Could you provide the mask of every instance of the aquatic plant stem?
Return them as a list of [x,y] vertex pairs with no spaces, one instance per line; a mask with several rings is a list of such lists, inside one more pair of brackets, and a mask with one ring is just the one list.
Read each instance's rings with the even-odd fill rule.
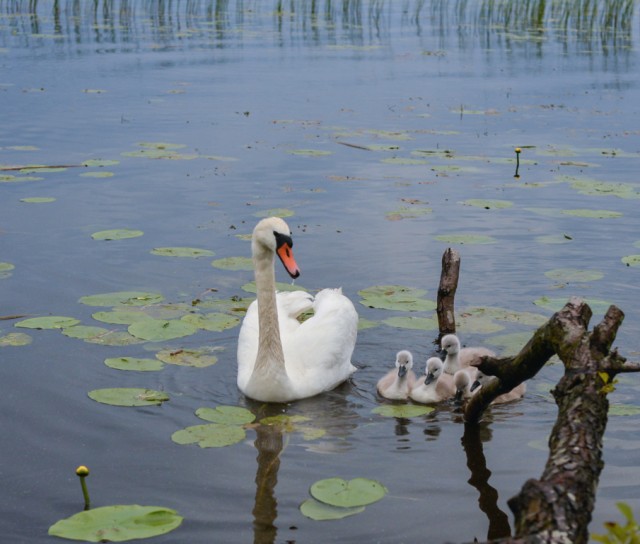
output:
[[89,474],[89,469],[85,466],[80,465],[76,470],[76,474],[80,477],[81,486],[85,503],[84,510],[90,510],[90,499],[85,479]]

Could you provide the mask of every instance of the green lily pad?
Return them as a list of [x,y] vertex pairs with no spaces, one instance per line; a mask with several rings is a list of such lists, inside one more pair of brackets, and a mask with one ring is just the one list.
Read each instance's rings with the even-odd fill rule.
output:
[[617,218],[622,217],[623,213],[614,211],[604,210],[580,209],[572,209],[570,210],[562,210],[561,214],[568,215],[577,217],[592,218],[596,219]]
[[86,342],[108,346],[125,346],[142,343],[142,340],[131,335],[125,331],[109,331],[105,334],[85,339]]
[[513,206],[512,202],[504,200],[497,200],[475,199],[468,199],[464,201],[463,200],[462,204],[468,206],[478,207],[486,209],[503,209],[508,208]]
[[260,424],[274,426],[278,427],[285,432],[292,432],[295,430],[295,426],[299,423],[309,421],[309,418],[301,415],[295,415],[281,414],[281,415],[265,417],[259,421]]
[[225,270],[231,270],[235,271],[240,270],[253,270],[253,262],[251,258],[243,257],[228,257],[214,260],[211,264],[213,267]]
[[170,400],[166,393],[149,389],[141,388],[107,388],[89,391],[88,396],[94,401],[109,405],[130,407],[137,406],[161,405],[162,403]]
[[218,406],[215,408],[201,407],[195,412],[198,417],[206,421],[220,424],[231,425],[244,425],[253,422],[255,419],[255,415],[248,410],[244,408],[236,406]]
[[298,155],[310,157],[320,157],[334,154],[330,151],[325,150],[305,149],[295,149],[293,150],[288,150],[287,152],[294,155]]
[[22,333],[10,333],[0,337],[0,347],[18,346],[22,346],[30,344],[32,342],[32,338],[28,334]]
[[499,348],[501,356],[505,357],[517,355],[531,338],[533,333],[531,332],[519,332],[513,333],[487,337],[485,340],[486,344]]
[[636,185],[627,183],[605,182],[588,179],[577,179],[571,182],[571,187],[576,190],[581,194],[599,196],[613,196],[624,199],[640,199],[640,190]]
[[614,416],[633,416],[640,415],[640,406],[635,405],[621,404],[611,404],[609,408],[608,414]]
[[385,325],[396,328],[429,331],[438,330],[438,323],[435,317],[431,318],[408,316],[396,316],[385,319],[382,321]]
[[388,491],[386,487],[377,481],[365,478],[357,478],[347,481],[341,478],[329,478],[315,482],[310,488],[310,493],[313,498],[325,504],[337,507],[346,508],[350,508],[364,506],[374,503],[382,499],[386,495]]
[[428,164],[428,161],[421,159],[417,159],[405,157],[391,157],[389,158],[381,159],[380,163],[381,162],[386,164],[401,165],[415,166],[424,165]]
[[383,285],[366,288],[357,293],[363,298],[359,302],[363,305],[372,308],[377,308],[390,310],[411,311],[430,311],[436,309],[436,303],[430,300],[421,298],[427,292],[424,290],[398,285]]
[[82,164],[87,167],[97,167],[114,166],[120,164],[120,161],[116,160],[100,159],[91,159],[83,162]]
[[254,213],[254,217],[264,218],[273,216],[283,218],[294,216],[295,212],[289,209],[283,208],[275,208],[261,211]]
[[630,255],[623,257],[621,260],[624,264],[631,267],[640,266],[640,255]]
[[171,438],[175,443],[183,445],[194,444],[198,444],[201,448],[222,447],[229,446],[243,441],[246,437],[246,432],[241,426],[212,423],[201,425],[191,426],[181,430],[174,432]]
[[480,314],[473,315],[469,314],[460,316],[456,319],[458,330],[465,333],[485,334],[489,334],[504,330],[504,326],[494,322],[492,315]]
[[96,312],[92,314],[93,319],[106,323],[113,324],[124,324],[129,325],[136,322],[151,319],[151,317],[144,313],[139,311],[115,310],[111,311],[104,311]]
[[426,207],[410,206],[412,207],[404,206],[392,211],[387,212],[385,216],[387,220],[392,221],[396,221],[404,219],[412,219],[424,216],[433,212],[432,208]]
[[0,273],[8,272],[14,269],[16,267],[12,264],[7,262],[0,262]]
[[64,335],[72,338],[76,338],[86,340],[94,338],[103,336],[111,332],[108,329],[100,327],[80,325],[76,325],[72,326],[63,328],[62,333]]
[[235,327],[240,323],[240,319],[236,316],[215,312],[202,315],[203,314],[191,314],[183,317],[180,319],[200,329],[216,332],[220,332]]
[[96,178],[109,178],[114,176],[115,174],[110,171],[102,170],[100,171],[94,171],[84,172],[78,175],[81,177]]
[[49,528],[48,535],[62,538],[92,542],[121,542],[130,540],[147,538],[168,533],[177,528],[184,519],[174,510],[156,506],[124,505],[114,505],[95,508],[77,513],[70,517],[57,522]]
[[192,258],[196,258],[215,255],[214,251],[189,247],[159,247],[151,250],[150,253],[161,256]]
[[380,325],[380,323],[376,321],[366,319],[361,317],[358,321],[358,331],[374,328]]
[[144,232],[139,230],[129,229],[112,229],[110,230],[105,230],[93,233],[91,236],[94,240],[104,240],[108,241],[117,240],[128,239],[143,236]]
[[210,309],[238,314],[245,314],[249,306],[255,299],[248,297],[244,298],[233,296],[228,299],[211,299],[197,302],[197,307],[203,309]]
[[[554,298],[543,296],[535,300],[534,299],[534,304],[541,307],[554,312],[561,310],[568,301],[568,298]],[[585,299],[586,303],[590,306],[594,313],[605,313],[611,304],[611,303],[603,300],[595,299]]]
[[80,321],[74,318],[62,316],[45,316],[41,317],[31,318],[15,323],[15,327],[35,329],[62,329],[76,325],[80,323]]
[[456,234],[450,234],[435,236],[435,239],[439,241],[451,244],[460,244],[462,245],[467,244],[471,245],[490,244],[495,243],[496,239],[491,236],[483,235],[460,233]]
[[384,404],[386,405],[379,406],[373,409],[372,412],[385,417],[402,418],[410,418],[425,415],[435,410],[435,408],[431,406],[426,406],[407,404]]
[[589,282],[598,280],[603,278],[604,274],[601,272],[593,270],[584,270],[573,268],[561,268],[546,271],[544,275],[556,281],[565,282]]
[[28,198],[24,198],[20,199],[21,202],[28,203],[50,203],[56,201],[56,198],[52,197],[26,197]]
[[515,311],[498,307],[472,307],[465,309],[462,313],[461,318],[464,319],[470,317],[480,318],[481,317],[514,323],[518,323],[524,325],[539,326],[545,323],[548,318],[544,315],[527,312]]
[[209,367],[218,361],[217,356],[209,355],[210,351],[189,349],[170,350],[166,349],[160,351],[156,354],[156,358],[165,363],[181,366],[189,366],[199,368]]
[[135,291],[125,291],[121,292],[116,292],[94,295],[84,296],[79,299],[80,303],[91,306],[144,306],[161,302],[164,298],[161,294]]
[[139,371],[143,372],[148,371],[156,371],[160,370],[164,367],[164,363],[157,359],[151,359],[128,357],[118,357],[114,358],[107,358],[104,362],[106,366],[119,370],[130,371]]
[[129,325],[128,331],[131,335],[144,340],[156,342],[164,341],[191,335],[197,332],[198,328],[191,324],[181,320],[146,319],[148,320],[139,321]]
[[335,507],[321,502],[314,499],[306,499],[300,506],[300,510],[303,515],[313,520],[318,521],[334,520],[341,519],[363,512],[365,508],[364,506],[347,508],[343,507]]

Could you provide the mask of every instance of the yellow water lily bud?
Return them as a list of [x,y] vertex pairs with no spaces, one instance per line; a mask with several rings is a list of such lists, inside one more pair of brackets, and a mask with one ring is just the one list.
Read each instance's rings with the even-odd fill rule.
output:
[[85,477],[89,475],[89,470],[86,466],[82,465],[76,469],[76,474],[81,477]]
[[521,149],[520,147],[516,147],[515,150],[515,151],[517,154],[521,153]]

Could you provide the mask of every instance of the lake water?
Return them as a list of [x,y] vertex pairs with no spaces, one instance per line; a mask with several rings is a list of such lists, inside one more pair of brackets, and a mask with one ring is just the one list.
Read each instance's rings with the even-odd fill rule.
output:
[[[45,542],[50,525],[83,509],[75,467],[89,465],[92,505],[137,504],[173,507],[185,518],[180,528],[154,542],[460,542],[508,534],[512,517],[506,503],[528,478],[539,477],[547,457],[546,443],[557,409],[548,391],[563,373],[560,363],[550,363],[529,384],[524,400],[489,410],[477,434],[465,429],[455,406],[444,405],[427,415],[405,419],[384,417],[372,411],[385,403],[375,392],[376,381],[392,366],[397,350],[411,349],[422,372],[437,332],[427,328],[433,311],[406,312],[365,307],[358,292],[377,285],[398,285],[427,290],[425,298],[435,300],[443,250],[454,246],[463,258],[457,301],[460,337],[466,345],[486,344],[501,353],[513,352],[573,294],[591,300],[596,324],[608,304],[617,304],[627,315],[616,342],[622,354],[638,361],[640,315],[640,214],[640,93],[639,16],[633,2],[600,2],[594,13],[582,14],[559,2],[535,15],[542,2],[226,1],[144,2],[0,1],[0,317],[0,333],[2,438],[0,474],[0,533],[6,542]],[[112,308],[83,304],[80,297],[126,290],[159,294],[173,317],[217,311],[214,302],[247,298],[252,270],[221,268],[217,259],[249,257],[248,235],[262,214],[288,214],[303,288],[342,286],[364,320],[353,358],[359,369],[351,382],[330,393],[286,406],[265,407],[245,399],[235,387],[237,326],[164,341],[111,345],[111,331],[126,332],[127,324],[108,324],[91,316]],[[634,375],[622,376],[610,400],[629,416],[612,414],[605,434],[604,465],[591,530],[601,532],[604,520],[622,520],[614,504],[621,499],[640,512],[640,386]],[[181,428],[205,423],[193,414],[199,407],[247,406],[259,417],[283,413],[307,417],[311,433],[248,428],[245,441],[221,449],[175,444],[170,437]],[[299,509],[314,482],[329,477],[377,479],[390,490],[384,499],[343,520],[319,522],[306,518]],[[106,358],[151,358],[167,347],[171,351],[211,349],[217,364],[174,365],[147,372],[118,370],[103,364]],[[127,386],[164,391],[171,399],[160,406],[120,407],[92,401],[89,391]],[[50,315],[76,318],[81,325],[107,328],[86,342],[67,330],[14,327],[23,319]],[[199,248],[216,254],[189,259],[151,253],[161,247]],[[106,241],[91,236],[114,228],[140,231],[136,237]],[[516,146],[522,149],[516,178]]]

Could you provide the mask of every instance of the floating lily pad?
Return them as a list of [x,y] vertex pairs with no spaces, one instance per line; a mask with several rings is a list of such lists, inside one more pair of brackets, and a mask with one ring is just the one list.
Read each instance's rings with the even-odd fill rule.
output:
[[435,239],[439,241],[451,244],[460,244],[462,245],[467,244],[471,245],[488,244],[496,243],[496,239],[490,236],[473,234],[457,233],[459,234],[451,234],[435,236]]
[[82,164],[87,167],[99,167],[112,166],[120,164],[120,161],[116,160],[98,159],[91,159],[83,162]]
[[222,447],[229,446],[243,441],[246,437],[246,431],[240,426],[212,423],[201,425],[191,426],[181,430],[174,432],[171,438],[175,443],[183,445],[194,444],[198,444],[201,448]]
[[139,311],[114,310],[112,311],[104,311],[96,312],[92,314],[93,319],[106,323],[113,324],[124,324],[129,325],[136,322],[152,318],[148,315]]
[[283,208],[275,208],[261,211],[254,213],[254,217],[264,218],[273,216],[283,218],[294,216],[295,212],[289,209]]
[[408,404],[387,404],[385,405],[379,406],[373,409],[372,412],[385,417],[402,418],[410,418],[425,415],[435,410],[435,408],[431,406],[423,406]]
[[139,230],[131,229],[112,229],[108,230],[105,230],[93,233],[91,236],[94,240],[107,240],[105,241],[128,239],[143,236],[144,232]]
[[55,201],[57,200],[53,197],[26,197],[28,198],[24,198],[20,199],[21,202],[28,203],[50,203]]
[[249,306],[255,299],[249,297],[243,298],[235,296],[228,299],[211,299],[197,302],[197,307],[203,309],[211,309],[228,312],[244,314]]
[[85,339],[86,342],[108,346],[125,346],[142,343],[142,340],[131,335],[125,331],[109,331],[105,334]]
[[427,292],[424,290],[398,285],[383,285],[366,288],[357,293],[362,297],[361,304],[368,307],[392,310],[409,311],[430,311],[436,309],[436,303],[430,300],[421,298]]
[[502,357],[513,356],[520,352],[522,349],[532,337],[532,332],[518,332],[514,333],[486,337],[485,342],[489,345],[500,348],[500,352]]
[[216,356],[210,354],[210,350],[202,350],[186,349],[170,350],[166,349],[160,351],[156,354],[156,358],[165,363],[183,366],[188,366],[202,368],[215,364],[218,360]]
[[40,317],[31,318],[15,323],[15,327],[35,329],[62,329],[76,325],[80,323],[80,321],[74,318],[62,316],[46,316]]
[[203,407],[196,410],[196,416],[206,421],[220,424],[231,425],[244,425],[253,422],[255,419],[255,415],[248,410],[244,408],[236,406],[218,406],[214,408]]
[[80,303],[91,306],[144,306],[161,302],[164,298],[161,294],[145,292],[131,291],[124,291],[122,292],[116,292],[94,295],[84,296],[79,299]]
[[624,199],[640,199],[640,189],[637,185],[626,183],[604,182],[596,180],[586,179],[576,179],[571,183],[571,187],[582,194],[600,196],[613,196]]
[[365,478],[357,478],[347,481],[341,478],[329,478],[315,482],[310,488],[310,493],[313,498],[325,504],[337,507],[346,508],[350,508],[364,506],[374,503],[382,499],[386,495],[388,491],[386,487],[377,481]]
[[106,388],[89,391],[88,396],[93,400],[105,404],[117,406],[124,406],[129,407],[138,406],[161,405],[162,403],[170,400],[168,395],[163,392],[149,389],[139,388]]
[[278,427],[285,432],[292,432],[296,430],[296,425],[303,422],[309,421],[309,418],[301,415],[295,415],[281,414],[281,415],[265,417],[259,421],[260,424],[274,426]]
[[399,165],[417,166],[424,165],[428,164],[428,161],[422,159],[418,159],[403,157],[391,157],[389,158],[381,159],[380,163],[381,162],[386,164]]
[[608,414],[614,416],[633,416],[640,415],[640,406],[635,405],[621,404],[610,404]]
[[[554,298],[543,296],[535,300],[534,299],[534,304],[541,307],[555,312],[561,310],[568,301],[568,298]],[[585,299],[586,302],[595,313],[605,313],[611,304],[611,303],[603,300],[593,299]]]
[[621,260],[624,264],[631,267],[640,266],[640,255],[630,255],[623,257]]
[[546,271],[544,275],[556,281],[565,282],[589,282],[598,280],[603,278],[604,276],[603,272],[592,270],[584,270],[573,268],[561,268]]
[[220,313],[210,313],[206,314],[191,314],[183,317],[180,319],[200,329],[216,332],[220,332],[235,327],[240,323],[240,319],[236,316]]
[[321,502],[314,499],[306,499],[300,506],[300,510],[303,515],[311,519],[316,521],[337,520],[363,512],[365,508],[364,506],[347,508],[343,507],[335,507]]
[[196,258],[216,255],[213,251],[203,249],[187,247],[159,247],[151,250],[150,253],[156,255],[173,257]]
[[148,341],[159,342],[191,335],[197,332],[198,328],[191,324],[181,320],[148,319],[141,321],[135,322],[128,327],[128,332],[134,336]]
[[294,155],[298,155],[310,157],[320,157],[334,154],[330,151],[325,150],[305,149],[295,149],[293,150],[288,150],[287,152]]
[[24,333],[10,333],[0,337],[0,347],[18,346],[22,346],[30,344],[32,342],[32,338],[28,335]]
[[182,522],[183,518],[174,510],[156,506],[124,505],[114,505],[95,508],[77,513],[70,517],[57,522],[49,528],[48,535],[74,540],[79,540],[91,542],[120,542],[137,539],[144,539],[168,533],[177,528]]
[[520,312],[498,307],[472,307],[464,310],[461,314],[461,318],[472,316],[477,318],[481,317],[525,325],[540,326],[548,320],[546,316],[529,312]]
[[253,270],[253,262],[251,258],[245,257],[229,257],[225,258],[217,259],[211,262],[213,267],[226,270],[231,270],[235,271],[240,270]]
[[592,218],[596,219],[617,218],[622,217],[623,213],[614,211],[604,210],[580,209],[572,209],[570,210],[562,210],[561,214],[568,215],[577,217]]
[[408,316],[396,316],[382,320],[382,322],[390,327],[406,329],[429,331],[438,330],[438,323],[435,317],[431,318]]
[[13,264],[6,262],[0,262],[0,279],[5,279],[11,276],[11,271],[15,269],[15,267]]
[[486,209],[503,209],[512,207],[513,203],[509,201],[503,200],[496,200],[474,199],[468,199],[462,202],[463,205],[478,207]]
[[374,328],[380,325],[380,323],[376,321],[370,320],[363,318],[359,318],[358,323],[358,331]]
[[62,334],[69,337],[81,339],[86,340],[102,336],[110,332],[108,329],[100,327],[80,325],[76,325],[74,326],[66,327],[62,330]]
[[489,334],[502,331],[505,327],[493,321],[493,316],[479,313],[474,315],[472,314],[464,315],[457,317],[457,327],[461,332],[479,334]]
[[93,171],[85,172],[80,174],[79,173],[80,177],[99,178],[109,178],[114,176],[114,173],[109,171],[103,170],[99,171]]
[[386,213],[386,219],[390,221],[396,221],[404,219],[409,219],[421,217],[432,213],[432,208],[424,207],[413,206],[409,207],[405,206],[392,211]]
[[107,366],[118,370],[131,371],[139,371],[143,372],[148,371],[156,371],[160,370],[164,367],[164,363],[157,359],[151,359],[128,357],[118,357],[114,358],[107,358],[104,362]]

